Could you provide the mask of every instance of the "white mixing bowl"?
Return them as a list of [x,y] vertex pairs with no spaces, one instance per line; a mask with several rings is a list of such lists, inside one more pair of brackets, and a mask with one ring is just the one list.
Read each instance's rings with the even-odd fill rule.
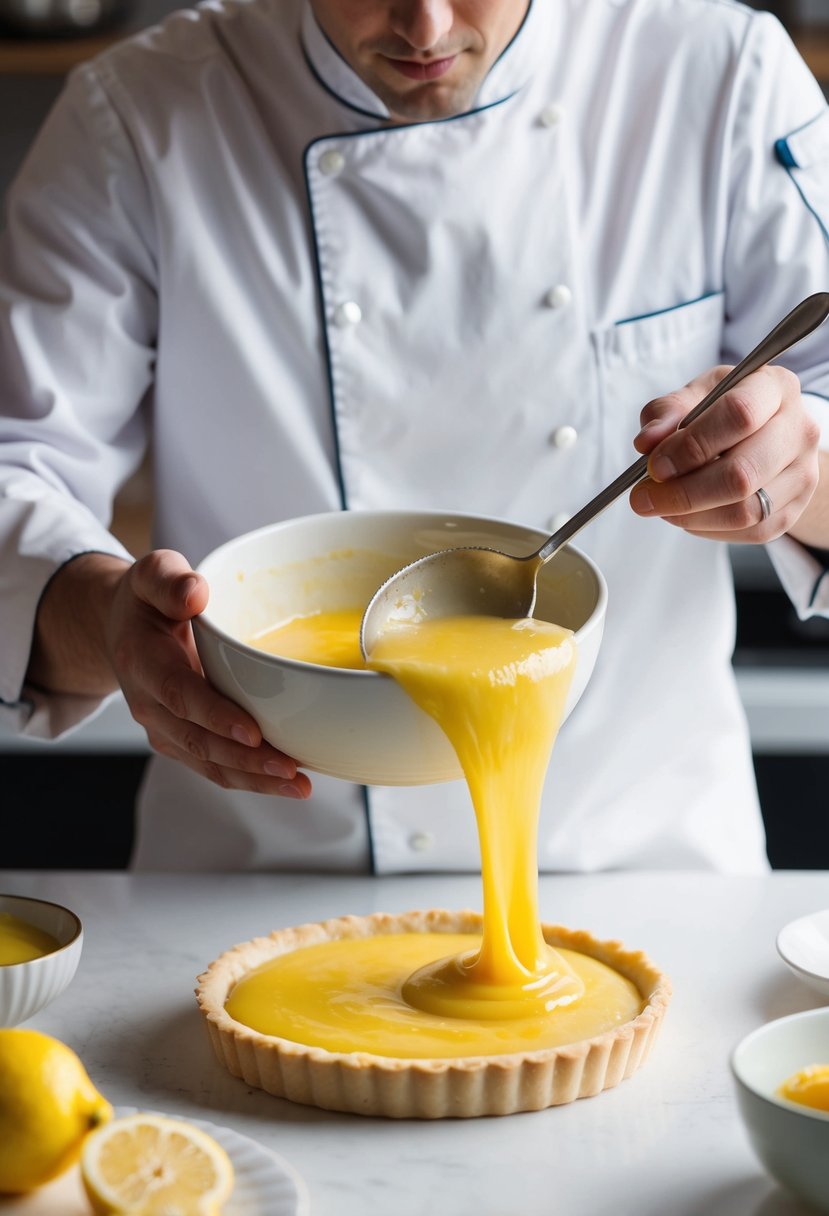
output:
[[[416,785],[458,779],[462,774],[454,752],[440,728],[389,676],[375,672],[327,667],[275,656],[253,646],[246,640],[294,616],[364,607],[382,582],[404,564],[441,549],[466,545],[488,546],[522,556],[535,550],[545,538],[545,533],[503,521],[463,514],[397,511],[348,511],[302,517],[268,526],[236,538],[215,549],[197,567],[210,586],[208,609],[194,621],[195,640],[206,675],[217,689],[251,713],[269,742],[296,759],[303,768],[366,785]],[[568,545],[541,570],[536,616],[573,630],[578,648],[577,665],[564,715],[570,714],[585,688],[595,664],[604,626],[608,590],[601,572],[583,553]]]

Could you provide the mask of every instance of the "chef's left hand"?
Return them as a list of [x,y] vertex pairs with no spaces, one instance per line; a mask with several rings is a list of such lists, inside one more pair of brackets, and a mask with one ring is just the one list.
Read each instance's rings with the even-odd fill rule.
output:
[[[640,453],[649,455],[649,478],[635,486],[629,499],[636,514],[660,517],[694,535],[735,543],[766,543],[791,529],[809,502],[818,483],[818,426],[805,409],[797,376],[780,366],[767,366],[753,373],[712,405],[686,428],[677,429],[684,416],[726,375],[729,367],[716,367],[679,390],[649,402],[641,412],[641,429],[633,444]],[[763,488],[771,501],[771,513],[765,521],[757,491]]]

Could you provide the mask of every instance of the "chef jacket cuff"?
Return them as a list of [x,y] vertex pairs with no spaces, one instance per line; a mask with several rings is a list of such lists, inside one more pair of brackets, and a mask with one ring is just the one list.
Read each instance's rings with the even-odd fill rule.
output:
[[19,699],[12,703],[0,702],[0,728],[4,733],[33,740],[52,741],[67,737],[101,712],[106,705],[120,694],[116,692],[104,697],[92,697],[50,693],[25,685]]
[[123,545],[108,533],[102,531],[93,542],[69,553],[58,541],[53,552],[7,558],[11,591],[0,644],[0,730],[14,735],[44,740],[56,739],[67,734],[93,716],[110,698],[54,693],[34,688],[26,683],[35,620],[40,600],[52,578],[67,562],[88,552],[104,553],[133,561],[132,557]]
[[815,616],[829,617],[829,570],[809,549],[790,537],[784,535],[766,546],[772,564],[800,619],[805,620]]

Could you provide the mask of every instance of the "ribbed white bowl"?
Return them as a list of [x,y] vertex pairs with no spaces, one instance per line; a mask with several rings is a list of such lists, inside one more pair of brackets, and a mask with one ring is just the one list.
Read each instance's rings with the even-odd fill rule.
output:
[[58,904],[28,897],[0,894],[0,913],[9,913],[57,938],[59,947],[51,953],[24,963],[0,966],[0,1026],[11,1027],[26,1021],[62,993],[71,981],[77,969],[82,949],[83,931],[81,921],[73,912]]

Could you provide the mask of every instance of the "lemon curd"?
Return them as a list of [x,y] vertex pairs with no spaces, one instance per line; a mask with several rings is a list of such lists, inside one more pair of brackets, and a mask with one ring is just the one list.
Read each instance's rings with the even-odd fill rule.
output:
[[426,967],[408,979],[404,994],[411,1003],[437,1013],[451,1013],[457,1002],[471,1002],[477,1016],[513,1016],[530,1004],[543,1011],[580,998],[584,984],[567,963],[543,939],[537,909],[537,826],[542,787],[575,663],[576,648],[570,631],[535,620],[508,621],[475,616],[462,618],[437,618],[385,631],[371,655],[370,666],[392,675],[418,704],[437,721],[454,747],[469,787],[478,825],[483,887],[483,938],[480,948]]
[[354,669],[365,669],[359,639],[362,611],[355,609],[332,612],[321,612],[306,616],[298,616],[269,629],[249,639],[249,644],[273,654],[327,666]]
[[518,1016],[481,1016],[479,1008],[447,992],[447,1015],[430,1012],[411,1002],[406,991],[408,977],[434,965],[436,959],[467,957],[480,950],[481,938],[475,935],[425,932],[382,935],[326,941],[283,954],[251,972],[235,985],[225,1008],[234,1020],[266,1034],[334,1052],[367,1052],[381,1057],[434,1059],[509,1054],[565,1045],[612,1029],[637,1016],[643,1003],[635,986],[605,964],[575,951],[559,950],[559,961],[579,977],[583,999],[559,1006],[553,1014],[532,1000],[510,1012]]
[[822,1112],[829,1113],[829,1064],[820,1064],[807,1067],[787,1078],[778,1089],[777,1096]]
[[0,913],[0,965],[12,965],[27,962],[50,953],[59,948],[59,942],[55,937],[41,929],[9,913]]
[[[542,936],[537,897],[537,834],[541,792],[577,658],[572,631],[541,621],[467,617],[426,619],[387,630],[375,646],[367,666],[391,675],[443,729],[458,755],[472,797],[479,837],[483,894],[482,934],[410,933],[323,942],[281,955],[250,971],[235,984],[224,1007],[233,1019],[265,1034],[331,1050],[410,1058],[441,1058],[521,1052],[580,1041],[634,1019],[644,1006],[638,987],[613,968],[577,951],[551,948]],[[299,617],[251,641],[272,652],[312,662],[358,668],[365,666],[359,647],[360,610]]]

